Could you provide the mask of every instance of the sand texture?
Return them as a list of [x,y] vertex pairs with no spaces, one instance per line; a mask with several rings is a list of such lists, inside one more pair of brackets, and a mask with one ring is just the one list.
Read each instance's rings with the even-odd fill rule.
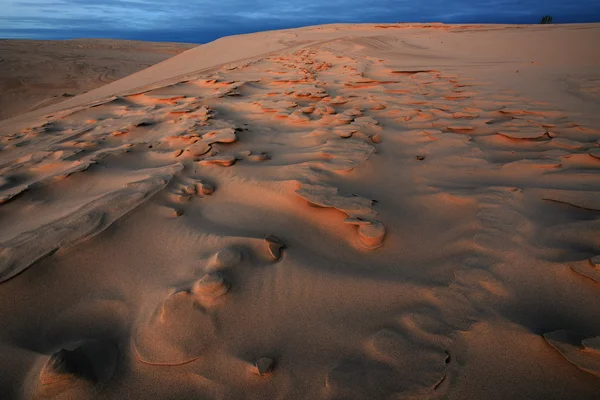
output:
[[79,39],[59,41],[25,40],[0,40],[0,120],[12,117],[62,101],[127,76],[196,46],[192,44],[176,43],[159,43],[102,39]]
[[190,50],[127,77],[55,104],[0,122],[0,399],[276,399],[369,400],[432,399],[598,399],[600,387],[600,66],[599,24],[546,26],[364,25],[321,26],[229,37]]

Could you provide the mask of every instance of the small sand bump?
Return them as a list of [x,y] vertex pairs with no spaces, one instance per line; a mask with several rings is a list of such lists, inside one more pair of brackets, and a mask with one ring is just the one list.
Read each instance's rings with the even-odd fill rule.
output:
[[379,122],[375,119],[373,117],[367,116],[362,116],[364,117],[359,117],[354,120],[356,123],[360,124],[375,125],[379,125]]
[[362,111],[361,110],[356,108],[352,108],[344,111],[343,114],[352,117],[362,117],[363,115]]
[[336,120],[340,123],[346,124],[350,124],[353,120],[354,122],[354,117],[342,114],[338,114]]
[[372,142],[377,144],[382,142],[382,138],[380,134],[376,134],[370,137],[370,138]]
[[358,127],[353,125],[342,125],[334,128],[333,131],[338,135],[343,138],[347,138],[351,137],[354,133],[358,131]]
[[215,188],[211,185],[207,183],[200,181],[195,183],[195,185],[196,191],[195,189],[196,194],[201,195],[199,194],[205,195],[209,195],[213,193]]
[[226,154],[221,155],[217,154],[217,155],[207,157],[199,162],[202,165],[217,165],[225,167],[231,166],[236,162],[236,158],[232,155]]
[[61,350],[53,354],[43,367],[39,379],[39,387],[37,391],[39,396],[43,398],[49,397],[53,397],[72,388],[78,384],[77,380],[81,377],[93,378],[93,373],[90,362],[78,352],[71,352],[65,349]]
[[271,358],[263,357],[262,357],[253,364],[252,372],[255,374],[262,376],[269,374],[272,370],[274,366],[274,362]]
[[215,190],[213,185],[206,183],[202,183],[202,188],[201,190],[202,194],[207,195],[209,195],[213,193],[214,191]]
[[323,106],[316,108],[315,112],[319,111],[320,112],[323,114],[327,115],[331,115],[336,114],[336,110],[332,107],[331,106],[327,106],[321,107]]
[[291,113],[288,117],[290,121],[299,122],[308,122],[310,121],[310,117],[309,117],[304,113],[301,111],[297,112],[295,112]]
[[357,196],[348,197],[340,195],[335,187],[303,183],[301,188],[296,190],[296,194],[311,203],[323,207],[333,207],[345,213],[350,216],[357,214],[363,214],[372,215],[374,213],[371,207],[373,201]]
[[597,159],[600,159],[600,148],[593,148],[594,149],[590,149],[588,152],[589,155]]
[[320,88],[312,87],[314,88],[309,88],[297,90],[289,94],[293,94],[295,97],[304,98],[322,98],[328,96],[326,95],[328,94],[324,93],[324,89]]
[[207,153],[211,150],[211,145],[206,142],[202,141],[199,141],[189,146],[188,146],[186,150],[190,152],[192,156],[196,157],[199,156],[203,155]]
[[191,184],[183,185],[181,191],[186,194],[191,196],[197,194],[197,188],[195,184],[193,183],[189,183]]
[[238,140],[234,129],[230,128],[225,128],[207,133],[202,136],[202,141],[208,144],[221,143],[232,143]]
[[591,257],[590,260],[589,260],[593,267],[598,268],[600,268],[600,255],[596,255],[598,256]]
[[285,244],[277,237],[273,235],[267,235],[264,240],[267,244],[268,251],[272,258],[277,261],[281,258],[282,249],[285,248]]
[[384,238],[386,233],[385,228],[381,223],[376,221],[372,221],[371,224],[365,225],[359,225],[358,233],[362,243],[367,249],[371,250],[379,248],[383,245]]
[[262,162],[270,160],[271,158],[267,153],[261,152],[259,153],[255,153],[251,154],[246,158],[249,160],[255,162]]
[[385,235],[385,227],[379,221],[373,221],[358,217],[352,217],[350,218],[346,218],[344,222],[348,224],[352,224],[358,226],[358,232],[362,247],[364,247],[369,250],[377,249],[382,246]]
[[243,257],[241,251],[233,247],[226,247],[221,250],[214,255],[211,260],[209,264],[209,269],[225,269],[230,268],[235,266],[241,262]]
[[[198,303],[204,306],[208,306],[213,305],[216,300],[227,293],[230,289],[230,285],[225,280],[221,274],[217,272],[210,272],[194,283],[192,291]],[[221,260],[224,261],[233,261],[231,260]]]
[[347,98],[340,96],[338,96],[329,100],[329,103],[335,105],[341,105],[347,103],[349,100]]
[[76,387],[106,383],[113,378],[117,368],[119,353],[118,348],[112,343],[94,340],[80,343],[72,350],[62,349],[52,354],[41,370],[37,390],[37,395],[43,398],[56,396],[63,392],[70,390]]

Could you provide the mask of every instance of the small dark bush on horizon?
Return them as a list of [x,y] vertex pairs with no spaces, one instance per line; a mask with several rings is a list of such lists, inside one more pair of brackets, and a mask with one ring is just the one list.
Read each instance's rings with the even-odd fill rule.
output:
[[543,24],[551,24],[552,22],[552,16],[548,15],[547,15],[542,18],[540,23]]

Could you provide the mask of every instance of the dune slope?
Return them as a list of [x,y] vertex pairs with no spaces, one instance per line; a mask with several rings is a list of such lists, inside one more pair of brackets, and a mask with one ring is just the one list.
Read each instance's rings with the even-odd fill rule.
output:
[[155,64],[196,46],[192,44],[176,43],[162,43],[101,39],[79,39],[57,41],[35,40],[0,40],[0,120],[16,116],[32,110],[39,109],[65,100],[77,95],[97,88]]
[[600,25],[528,26],[451,26],[437,25],[330,25],[231,37],[198,47],[118,81],[58,104],[4,121],[0,129],[0,306],[0,398],[318,399],[596,399],[600,390],[600,274],[600,115],[596,114],[599,55],[592,47],[600,32]]

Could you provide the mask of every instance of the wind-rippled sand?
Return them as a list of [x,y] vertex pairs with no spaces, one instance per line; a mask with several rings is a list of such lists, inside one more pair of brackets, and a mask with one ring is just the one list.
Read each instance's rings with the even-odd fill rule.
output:
[[0,398],[107,399],[124,398],[193,399],[597,399],[600,392],[600,109],[598,91],[600,56],[594,46],[600,35],[600,25],[521,26],[365,25],[322,26],[229,37],[193,49],[123,79],[57,104],[1,122],[0,130]]

